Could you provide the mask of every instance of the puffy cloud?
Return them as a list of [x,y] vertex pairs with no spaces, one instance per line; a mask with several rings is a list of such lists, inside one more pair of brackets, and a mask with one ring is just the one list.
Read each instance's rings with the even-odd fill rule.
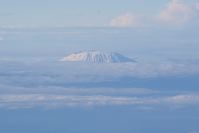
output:
[[162,22],[170,24],[181,25],[186,23],[192,20],[197,13],[197,11],[195,10],[197,7],[198,6],[194,6],[190,4],[187,4],[180,0],[174,0],[172,1],[168,4],[168,5],[166,9],[165,9],[159,14],[158,19]]
[[115,27],[138,27],[143,26],[142,22],[141,21],[140,17],[139,17],[136,15],[128,13],[126,13],[126,14],[118,16],[112,19],[110,23],[110,26]]
[[180,26],[189,22],[196,20],[199,15],[199,3],[186,3],[182,1],[184,0],[173,0],[166,6],[167,7],[158,13],[150,16],[142,15],[145,17],[140,17],[140,15],[137,15],[132,13],[128,13],[118,16],[114,18],[110,21],[110,26],[115,27],[144,27],[153,26],[153,23],[158,23],[174,25],[178,25]]

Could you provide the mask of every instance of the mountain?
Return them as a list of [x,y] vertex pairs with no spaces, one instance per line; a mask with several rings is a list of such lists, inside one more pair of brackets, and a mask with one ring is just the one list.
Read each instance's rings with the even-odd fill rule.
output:
[[99,51],[83,51],[85,52],[80,52],[71,54],[67,56],[62,59],[61,60],[61,61],[78,62],[96,63],[112,63],[129,62],[134,62],[134,60],[130,58],[124,56],[118,53],[113,52],[109,53],[107,53]]

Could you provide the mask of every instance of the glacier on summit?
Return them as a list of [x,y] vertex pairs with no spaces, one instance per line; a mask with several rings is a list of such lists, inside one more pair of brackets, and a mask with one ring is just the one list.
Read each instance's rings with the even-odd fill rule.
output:
[[79,62],[96,63],[113,63],[130,62],[135,62],[134,60],[125,56],[124,56],[121,54],[114,52],[107,53],[99,51],[83,51],[85,52],[80,52],[71,54],[61,59],[61,61],[75,62]]

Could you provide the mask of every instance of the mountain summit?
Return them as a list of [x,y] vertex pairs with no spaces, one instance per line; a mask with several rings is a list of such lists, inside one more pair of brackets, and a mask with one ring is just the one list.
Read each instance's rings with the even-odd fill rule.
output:
[[97,51],[89,51],[85,52],[80,52],[71,54],[67,56],[60,60],[63,61],[76,62],[80,62],[97,63],[112,63],[129,62],[134,62],[134,60],[124,56],[118,53],[113,53],[115,52],[108,53]]

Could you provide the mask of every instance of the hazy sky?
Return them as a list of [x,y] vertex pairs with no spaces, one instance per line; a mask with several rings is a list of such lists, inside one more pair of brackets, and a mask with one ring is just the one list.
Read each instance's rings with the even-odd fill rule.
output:
[[199,4],[198,0],[152,0],[154,1],[142,0],[102,0],[98,1],[88,0],[81,1],[77,0],[70,1],[66,0],[36,0],[32,1],[22,0],[9,0],[3,1],[1,0],[0,9],[0,27],[42,27],[40,26],[49,27],[102,27],[106,26],[107,27],[111,26],[118,27],[150,27],[155,25],[159,25],[163,26],[168,25],[175,25],[179,26],[192,24],[198,22],[197,17],[199,13]]
[[[30,54],[59,56],[76,51],[83,50],[88,50],[117,51],[132,56],[138,56],[146,54],[151,55],[155,53],[156,58],[163,54],[168,57],[177,55],[183,57],[198,58],[198,44],[199,10],[199,0],[163,0],[159,1],[155,0],[151,1],[145,0],[125,0],[121,1],[109,0],[94,1],[88,0],[81,1],[77,0],[70,1],[64,0],[41,0],[43,1],[35,0],[34,1],[20,0],[16,1],[10,0],[1,1],[0,8],[0,56],[19,55],[26,56]],[[103,27],[103,29],[73,29],[70,27]],[[26,29],[37,27],[37,31],[29,31]],[[43,30],[42,27],[55,28],[50,30]],[[110,29],[107,27],[117,27],[117,29]],[[118,29],[118,27],[125,27],[125,29]],[[24,28],[21,30],[17,30],[14,28]],[[54,27],[61,27],[60,29]]]

